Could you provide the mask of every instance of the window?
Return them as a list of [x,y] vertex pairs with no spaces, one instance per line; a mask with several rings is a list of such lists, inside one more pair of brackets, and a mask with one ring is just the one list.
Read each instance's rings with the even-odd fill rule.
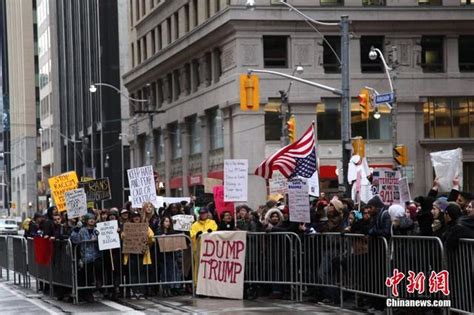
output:
[[193,25],[194,27],[198,25],[198,2],[197,0],[193,0]]
[[140,38],[137,42],[137,64],[140,64],[141,62],[141,56],[142,58],[141,49],[141,41]]
[[139,0],[135,0],[135,14],[136,12],[135,18],[137,22],[140,18],[140,5]]
[[360,42],[361,58],[361,73],[384,73],[384,67],[381,59],[378,55],[375,60],[372,60],[368,57],[372,47],[377,48],[384,54],[384,36],[361,36]]
[[424,138],[474,138],[474,97],[469,97],[440,98],[428,98],[428,101],[423,105],[424,121]]
[[474,162],[463,162],[463,190],[466,191],[470,192],[474,191]]
[[163,162],[165,161],[164,146],[164,139],[163,135],[161,131],[155,131],[154,135],[155,147],[155,155],[157,159],[158,162]]
[[174,94],[173,92],[174,100],[176,100],[178,99],[180,94],[181,94],[180,81],[180,75],[179,70],[174,70],[173,73],[173,88]]
[[363,7],[364,6],[384,6],[386,5],[385,0],[362,0]]
[[157,36],[157,44],[158,42],[157,49],[158,51],[162,49],[162,29],[161,25],[162,24],[158,25],[157,30],[158,35]]
[[171,23],[171,18],[167,18],[166,20],[167,28],[167,44],[170,44],[172,42],[172,38]]
[[157,81],[157,108],[161,108],[164,100],[163,97],[163,82],[161,79]]
[[[351,105],[351,132],[353,136],[361,136],[365,139],[378,139],[387,140],[391,138],[391,122],[388,108],[382,106],[378,109],[382,116],[377,120],[371,114],[368,122],[369,124],[369,137],[367,137],[367,122],[361,120],[361,115],[358,100],[354,99]],[[324,98],[321,103],[316,106],[317,116],[318,140],[337,140],[341,139],[341,122],[340,99],[336,98]]]
[[217,109],[210,111],[209,115],[210,125],[210,142],[211,150],[215,150],[221,148],[223,148],[224,144],[223,143],[223,119],[221,110]]
[[142,16],[146,15],[146,2],[145,0],[141,0]]
[[460,36],[458,41],[459,57],[459,68],[461,72],[474,72],[474,36]]
[[321,7],[322,6],[340,6],[344,4],[343,1],[344,0],[320,0]]
[[418,4],[421,6],[438,6],[442,5],[442,0],[418,0]]
[[[341,36],[325,36],[326,41],[323,41],[323,66],[326,73],[340,73],[341,71],[340,64],[338,59],[341,55]],[[331,50],[330,46],[333,48]]]
[[189,32],[190,28],[191,28],[190,25],[191,21],[190,20],[190,9],[189,4],[186,4],[184,7],[185,18],[184,25],[185,30],[184,28],[185,33]]
[[156,45],[155,30],[153,30],[155,29],[151,30],[150,34],[151,40],[151,52],[153,56],[156,52]]
[[190,137],[190,153],[192,154],[196,154],[201,153],[201,120],[196,116],[195,116],[190,119],[189,123]]
[[264,61],[264,68],[288,68],[288,36],[264,36],[263,39]]
[[132,42],[131,47],[132,63],[132,67],[135,67],[135,54],[134,45]]
[[200,73],[199,61],[195,59],[193,60],[192,61],[192,72],[193,86],[192,88],[193,92],[197,91],[198,88],[200,84],[200,76],[199,71]]
[[181,131],[178,124],[176,122],[171,128],[172,149],[172,159],[177,159],[182,157],[181,142]]
[[179,18],[178,13],[175,13],[174,16],[174,30],[175,28],[174,36],[175,34],[174,40],[177,40],[179,37]]
[[143,54],[143,60],[146,60],[148,57],[148,53],[147,55],[148,50],[147,41],[146,35],[142,37],[143,44],[142,44],[144,56]]
[[215,48],[213,52],[214,74],[213,72],[214,82],[218,82],[222,74],[222,70],[221,57],[222,54],[219,48]]
[[472,4],[472,0],[461,0],[461,5],[471,5]]
[[431,72],[444,72],[444,64],[443,57],[444,59],[443,48],[443,36],[423,36],[421,42],[422,49],[421,62],[421,66],[424,72],[430,73]]
[[211,15],[211,6],[210,4],[211,0],[206,0],[206,4],[204,5],[206,5],[205,10],[206,8],[206,19],[208,19]]
[[23,174],[21,176],[21,183],[22,189],[26,189],[26,176],[27,175]]
[[264,109],[265,117],[264,115],[265,131],[265,141],[276,141],[280,140],[281,133],[282,123],[280,115],[280,99],[271,100],[265,105]]
[[167,98],[169,102],[172,102],[173,98],[173,77],[172,73],[168,73],[167,76],[167,88],[168,96]]
[[214,0],[215,2],[215,8],[216,12],[219,12],[221,10],[220,5],[220,0]]

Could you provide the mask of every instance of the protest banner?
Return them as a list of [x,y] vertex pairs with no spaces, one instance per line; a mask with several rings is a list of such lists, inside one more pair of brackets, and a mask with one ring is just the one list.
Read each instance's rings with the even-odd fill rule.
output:
[[219,186],[223,185],[223,181],[221,179],[209,178],[205,178],[204,183],[204,193],[213,193],[213,189],[215,186]]
[[308,189],[308,193],[310,196],[319,197],[319,178],[318,171],[316,170],[311,177],[307,179]]
[[406,202],[411,200],[410,188],[409,187],[408,181],[406,177],[404,177],[399,179],[399,183],[400,199],[400,204],[404,204]]
[[236,299],[243,299],[243,291],[245,268],[246,240],[246,231],[218,231],[220,232],[206,233],[201,236],[201,246],[197,284],[197,294],[208,296]]
[[387,169],[374,169],[372,176],[373,176],[372,183],[372,192],[374,196],[378,194],[385,205],[400,204],[400,197],[399,182],[400,176],[399,172]]
[[280,194],[284,196],[288,193],[288,185],[287,178],[282,175],[279,171],[274,171],[270,180],[269,178],[269,194],[271,195],[275,195]]
[[111,199],[111,194],[109,178],[103,178],[99,179],[94,179],[86,181],[81,181],[78,186],[84,188],[87,198],[87,202],[97,202]]
[[462,190],[463,184],[463,155],[461,147],[453,150],[439,151],[430,153],[431,160],[435,173],[438,178],[440,192],[449,192],[452,188],[452,180],[457,176],[459,180],[459,189]]
[[168,252],[181,251],[187,249],[188,245],[187,247],[186,239],[184,235],[177,235],[175,236],[171,236],[167,237],[165,236],[159,237],[157,238],[160,250],[160,252]]
[[174,231],[189,231],[191,226],[194,221],[194,216],[192,215],[176,215],[172,217],[173,227]]
[[68,217],[70,219],[80,217],[87,214],[87,204],[86,195],[83,188],[78,188],[65,192],[66,205]]
[[127,170],[128,177],[130,190],[130,194],[133,208],[141,208],[144,202],[151,202],[155,207],[159,207],[157,199],[156,188],[153,169],[152,166],[145,166],[143,167],[135,168]]
[[71,171],[57,176],[51,177],[48,180],[54,202],[58,211],[61,212],[66,210],[65,192],[70,191],[68,190],[76,189],[78,185],[78,179],[75,171]]
[[308,187],[307,180],[303,178],[292,178],[288,183],[288,190],[289,212],[289,220],[292,222],[296,222],[300,223],[302,222],[307,223],[311,223],[310,216],[310,209],[309,202]]
[[[81,176],[79,186],[80,186],[82,182],[83,183],[89,181],[94,180],[94,178],[92,177],[87,177]],[[87,203],[87,207],[90,208],[94,208],[95,206],[95,202],[93,201],[88,201]]]
[[147,238],[148,230],[148,223],[134,223],[128,222],[124,224],[123,237],[123,246],[122,253],[127,254],[141,254],[145,253],[148,249],[148,236]]
[[232,160],[224,160],[224,201],[247,201],[248,185],[248,160],[242,159],[234,159]]
[[99,231],[98,238],[99,249],[100,251],[117,248],[120,248],[120,238],[118,232],[117,233],[118,227],[118,222],[115,220],[111,221],[101,222],[97,223],[96,228]]
[[217,186],[213,188],[214,201],[216,209],[216,210],[219,216],[224,212],[227,211],[231,211],[229,212],[234,213],[234,203],[232,202],[225,202],[224,199],[224,186]]
[[158,196],[157,199],[157,208],[164,207],[165,203],[168,207],[168,205],[176,203],[180,203],[183,201],[187,202],[188,204],[191,200],[190,197],[166,197]]

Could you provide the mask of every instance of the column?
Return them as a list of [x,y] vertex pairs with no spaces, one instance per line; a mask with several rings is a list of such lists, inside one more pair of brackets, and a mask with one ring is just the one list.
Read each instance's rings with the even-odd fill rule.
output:
[[198,25],[202,24],[206,19],[207,4],[204,3],[202,3],[206,1],[201,1],[201,4],[204,4],[202,5],[198,5],[197,11],[198,15],[198,20],[197,18],[198,24]]
[[360,36],[353,36],[349,43],[350,54],[349,59],[350,57],[350,73],[353,74],[357,73],[361,73],[361,61],[360,40]]
[[175,14],[171,15],[171,35],[172,37],[170,42],[176,41],[175,40],[179,37],[177,36],[179,33],[179,29],[176,28],[177,24],[176,22],[177,16],[178,15]]
[[206,54],[199,58],[199,77],[200,85],[198,86],[204,86],[206,87],[210,85],[210,79],[208,75],[209,71],[208,68],[209,66]]
[[171,156],[172,146],[171,142],[172,138],[170,132],[166,126],[162,131],[163,133],[163,138],[165,150],[165,185],[166,195],[169,196],[171,195],[170,183],[171,175]]
[[179,27],[178,32],[178,36],[179,38],[185,35],[186,31],[186,23],[188,23],[188,21],[186,21],[186,17],[185,8],[184,6],[180,8],[178,12],[178,25]]
[[189,165],[190,143],[190,137],[189,130],[188,126],[185,121],[181,121],[183,122],[179,122],[181,132],[182,154],[182,180],[183,196],[189,196],[188,175],[189,177]]
[[195,7],[194,6],[194,1],[190,1],[189,3],[190,9],[190,15],[189,13],[190,18],[189,25],[189,29],[192,30],[193,28],[197,26],[195,22],[198,20],[197,11]]
[[161,23],[161,27],[162,33],[161,31],[162,38],[161,42],[162,44],[162,48],[163,48],[169,45],[168,43],[172,40],[169,38],[168,37],[168,25],[167,21],[168,21],[167,19],[162,22],[164,23]]
[[211,0],[209,1],[210,3],[210,9],[209,7],[210,17],[211,17],[216,13],[217,9],[216,5],[216,1],[215,0]]
[[169,79],[167,75],[162,78],[163,85],[163,102],[170,103],[171,103],[171,100],[172,96],[170,93],[170,84],[172,84]]
[[314,64],[315,72],[316,73],[320,73],[318,74],[324,73],[324,69],[323,65],[324,61],[323,59],[324,51],[323,45],[324,41],[321,39],[317,39],[316,42],[315,46],[314,44],[316,59],[317,61],[315,65]]
[[446,72],[449,73],[459,73],[459,62],[458,45],[458,41],[459,37],[456,35],[448,35],[447,37],[446,35],[445,46],[446,57],[445,59],[447,64],[446,65]]
[[190,91],[190,77],[189,68],[185,65],[179,69],[180,75],[180,89],[182,94],[185,95],[189,95]]
[[201,123],[201,139],[202,152],[201,157],[202,173],[203,179],[206,178],[209,170],[209,154],[210,146],[209,127],[208,118],[206,114],[202,113],[197,115],[199,116]]
[[224,159],[232,159],[234,154],[233,149],[232,137],[233,133],[233,129],[232,120],[233,110],[234,110],[232,106],[227,107],[222,109],[222,113],[224,121],[223,123],[224,125]]

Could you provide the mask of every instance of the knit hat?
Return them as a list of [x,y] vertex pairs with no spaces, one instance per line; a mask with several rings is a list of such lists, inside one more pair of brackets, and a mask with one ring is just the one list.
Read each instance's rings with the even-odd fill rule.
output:
[[445,211],[449,204],[446,197],[440,197],[433,203],[433,207],[435,207],[439,209],[440,211],[445,212]]
[[453,221],[456,221],[458,218],[462,216],[462,213],[460,208],[458,204],[454,202],[449,202],[448,206],[446,208],[445,213],[447,213]]
[[84,218],[85,222],[86,222],[91,219],[96,219],[96,216],[95,215],[91,213],[88,213],[84,215]]
[[394,219],[403,217],[405,215],[405,211],[404,207],[398,204],[394,204],[389,207],[388,212],[392,220]]
[[374,207],[380,209],[384,207],[385,205],[381,199],[380,196],[376,195],[373,198],[368,201],[367,205],[370,207]]
[[344,205],[343,204],[340,200],[334,199],[330,201],[330,205],[331,203],[339,213],[342,213],[344,209]]

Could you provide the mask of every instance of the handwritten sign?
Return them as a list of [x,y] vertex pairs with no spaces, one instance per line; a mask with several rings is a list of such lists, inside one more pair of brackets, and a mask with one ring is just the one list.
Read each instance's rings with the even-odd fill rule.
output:
[[111,199],[111,194],[109,178],[103,178],[99,179],[94,179],[78,183],[80,187],[84,188],[87,196],[87,201],[92,201],[96,202]]
[[308,189],[308,191],[309,195],[317,197],[319,196],[319,180],[318,171],[316,170],[311,177],[307,179]]
[[96,228],[99,232],[98,239],[98,243],[100,251],[109,249],[120,248],[120,239],[119,235],[117,231],[118,227],[118,222],[115,220],[111,221],[101,222],[97,223]]
[[400,203],[402,204],[411,200],[410,188],[409,187],[408,181],[406,177],[404,177],[399,179],[399,183],[400,199]]
[[49,185],[51,189],[51,193],[56,206],[59,212],[66,211],[66,205],[65,192],[70,191],[68,190],[76,189],[78,185],[78,179],[75,171],[71,171],[48,179]]
[[213,188],[214,201],[217,213],[219,214],[219,216],[224,212],[229,210],[232,214],[234,211],[234,203],[232,202],[225,202],[224,199],[224,186],[217,186]]
[[159,246],[161,252],[170,252],[181,251],[186,250],[188,246],[187,247],[186,239],[184,235],[174,235],[170,236],[160,236],[157,238]]
[[374,195],[378,194],[384,203],[385,205],[398,204],[400,203],[400,199],[399,180],[400,176],[398,172],[393,170],[385,169],[376,169],[373,171],[372,188],[372,192]]
[[127,254],[141,254],[145,253],[148,249],[148,223],[131,223],[129,222],[124,224],[123,237],[123,246],[122,253]]
[[239,160],[224,160],[224,201],[247,201],[248,185],[248,160],[241,159]]
[[243,290],[245,267],[246,243],[246,231],[219,231],[221,232],[206,233],[201,236],[201,247],[199,263],[199,270],[197,282],[197,293],[202,295],[235,299],[243,299]]
[[279,171],[274,171],[271,179],[269,179],[269,189],[270,195],[274,195],[279,194],[284,195],[288,193],[288,185],[287,178],[282,175]]
[[87,204],[86,195],[83,188],[78,188],[80,189],[75,189],[65,192],[66,206],[67,210],[68,218],[75,218],[80,217],[87,214]]
[[302,178],[294,178],[288,182],[288,189],[289,211],[289,220],[292,222],[299,222],[310,223],[310,210],[307,180]]
[[194,216],[192,215],[176,215],[172,217],[173,227],[174,231],[189,231],[193,222],[194,222]]
[[128,177],[130,190],[130,194],[133,208],[141,208],[144,202],[150,202],[156,207],[160,206],[158,204],[156,190],[154,175],[152,166],[145,166],[143,167],[135,168],[127,170]]

